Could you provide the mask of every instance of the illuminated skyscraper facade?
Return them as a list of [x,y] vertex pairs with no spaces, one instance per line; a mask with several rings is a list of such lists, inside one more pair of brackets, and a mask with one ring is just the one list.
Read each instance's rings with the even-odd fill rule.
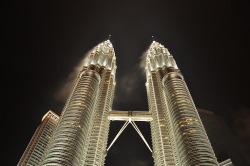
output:
[[89,55],[84,62],[83,68],[78,77],[70,95],[66,103],[61,115],[56,129],[45,153],[44,159],[41,164],[45,166],[56,165],[78,166],[85,165],[101,165],[104,161],[109,125],[108,117],[108,112],[111,108],[113,92],[114,92],[115,80],[116,62],[114,50],[111,42],[108,40],[95,47],[93,51]]
[[24,166],[28,165],[29,166],[33,166],[38,165],[41,160],[43,155],[44,155],[44,151],[47,146],[48,143],[57,124],[59,117],[58,115],[51,111],[48,111],[43,117],[41,123],[36,130],[26,149],[23,154],[20,160],[17,165],[20,166]]
[[[108,39],[96,46],[89,55],[85,58],[84,63],[59,118],[55,116],[54,122],[46,138],[46,144],[43,144],[39,157],[34,165],[51,166],[51,165],[74,166],[103,166],[107,151],[113,143],[107,149],[107,143],[110,120],[119,120],[126,121],[123,127],[118,133],[118,137],[128,124],[132,124],[152,153],[154,160],[156,166],[173,166],[218,165],[216,158],[188,89],[185,83],[184,79],[173,58],[164,46],[154,41],[147,52],[146,62],[145,67],[147,80],[146,85],[148,98],[149,112],[141,111],[129,112],[119,111],[112,111],[112,106],[115,86],[116,62],[115,52],[111,43]],[[150,121],[153,148],[153,152],[136,125],[134,121]],[[25,152],[19,163],[27,161],[30,156]],[[29,145],[28,148],[30,153],[37,151]],[[40,135],[34,137],[39,139]]]
[[157,42],[153,41],[147,53],[145,70],[146,70],[147,81],[146,83],[149,107],[149,111],[152,113],[153,121],[151,121],[151,127],[153,147],[153,156],[155,161],[155,165],[159,166],[164,165],[181,165],[185,166],[202,165],[218,165],[215,155],[212,148],[193,101],[183,77],[172,56],[165,47]]
[[112,108],[114,93],[116,82],[115,83],[116,62],[114,50],[110,41],[106,41],[95,48],[95,50],[91,53],[88,61],[89,65],[94,65],[101,66],[99,74],[100,74],[100,80],[99,91],[97,101],[95,105],[95,114],[93,118],[94,122],[93,123],[93,127],[89,139],[89,145],[90,146],[86,145],[87,149],[87,153],[84,165],[87,166],[100,165],[104,165],[104,161],[106,156],[106,149],[110,122],[108,118],[109,112]]

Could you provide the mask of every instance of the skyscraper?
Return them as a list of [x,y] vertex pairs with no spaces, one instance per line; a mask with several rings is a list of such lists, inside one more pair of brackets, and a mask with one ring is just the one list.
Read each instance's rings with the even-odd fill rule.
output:
[[38,165],[41,160],[42,156],[44,155],[44,151],[50,139],[58,121],[59,117],[58,115],[51,111],[48,111],[43,117],[41,122],[34,134],[28,145],[21,158],[17,165],[19,166],[28,165]]
[[200,109],[198,109],[199,114],[201,119],[203,123],[210,141],[216,155],[218,161],[221,162],[226,161],[224,160],[230,159],[235,166],[246,166],[248,165],[246,160],[243,155],[242,151],[239,149],[239,145],[234,136],[231,132],[223,119],[217,115],[212,112],[206,110]]
[[[126,121],[125,125],[132,124],[140,135],[142,139],[144,139],[137,126],[133,121],[150,121],[153,149],[153,157],[156,166],[177,165],[183,166],[204,165],[218,165],[218,163],[196,108],[183,77],[172,56],[164,46],[157,42],[153,41],[147,53],[145,68],[147,81],[146,86],[148,98],[149,112],[145,113],[139,111],[134,113],[129,112],[124,114],[118,111],[112,111],[111,115],[114,91],[115,87],[116,61],[114,50],[111,42],[108,40],[98,44],[85,59],[82,69],[77,78],[61,114],[55,129],[51,130],[51,137],[48,144],[43,149],[39,159],[39,165],[48,166],[52,165],[77,166],[100,166],[104,165],[109,128],[109,119]],[[146,144],[151,151],[149,144]]]
[[111,42],[108,40],[95,47],[89,56],[85,59],[83,68],[78,77],[64,108],[61,115],[56,129],[45,153],[44,160],[42,161],[42,165],[74,165],[78,166],[83,165],[101,165],[104,161],[109,125],[108,112],[111,108],[112,101],[115,84],[115,80],[116,62],[114,50]]
[[149,104],[149,110],[152,114],[153,120],[151,124],[152,139],[154,152],[153,156],[156,164],[157,165],[218,165],[216,158],[206,133],[194,103],[188,89],[183,77],[172,56],[164,46],[157,42],[153,41],[147,53],[146,65],[145,70],[146,70],[147,82],[146,84]]

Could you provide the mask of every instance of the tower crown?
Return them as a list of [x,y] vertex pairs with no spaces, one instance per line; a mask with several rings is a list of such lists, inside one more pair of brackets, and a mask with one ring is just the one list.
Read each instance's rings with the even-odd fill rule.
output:
[[146,64],[145,69],[148,76],[150,73],[150,71],[154,71],[159,68],[168,67],[172,67],[176,69],[178,69],[178,68],[173,57],[169,52],[168,49],[164,47],[165,46],[155,41],[153,41],[150,46],[147,52],[146,60]]
[[101,67],[105,67],[107,69],[112,70],[112,72],[114,72],[116,67],[116,59],[114,49],[112,44],[109,39],[97,45],[91,52],[87,57],[84,62],[84,66],[95,65],[97,65]]

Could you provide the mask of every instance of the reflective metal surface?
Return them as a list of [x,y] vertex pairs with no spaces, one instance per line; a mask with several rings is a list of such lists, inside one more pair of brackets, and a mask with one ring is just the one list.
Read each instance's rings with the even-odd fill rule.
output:
[[164,46],[157,42],[153,41],[147,53],[146,64],[145,68],[147,77],[147,82],[146,84],[148,96],[149,109],[152,114],[153,120],[151,123],[151,131],[153,143],[153,155],[156,166],[169,165],[191,166],[196,165],[218,165],[218,163],[199,116],[183,77],[172,56]]

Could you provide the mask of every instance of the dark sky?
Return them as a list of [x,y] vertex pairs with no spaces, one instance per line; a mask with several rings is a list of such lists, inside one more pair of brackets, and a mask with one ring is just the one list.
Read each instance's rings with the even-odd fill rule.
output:
[[[5,124],[4,143],[5,150],[7,165],[16,165],[40,122],[43,115],[50,109],[60,114],[65,102],[56,97],[72,72],[87,52],[99,43],[108,39],[109,33],[115,50],[117,61],[117,73],[116,78],[117,84],[113,108],[121,110],[147,110],[147,104],[145,84],[145,77],[139,68],[140,58],[152,42],[151,36],[166,47],[174,57],[183,74],[197,108],[209,110],[220,116],[226,121],[232,132],[239,141],[243,150],[249,155],[250,139],[250,68],[249,58],[250,54],[250,26],[249,1],[211,0],[200,1],[156,0],[134,0],[126,1],[119,0],[109,1],[105,0],[95,1],[71,1],[67,0],[53,1],[41,1],[10,1],[5,3],[5,13],[6,21],[3,33],[6,38],[3,55],[4,59],[2,74],[4,105],[2,120]],[[133,128],[129,126],[110,150],[106,159],[107,166],[152,166],[152,156]],[[110,139],[114,137],[123,123],[111,122]],[[150,143],[149,123],[140,123],[141,130]]]

